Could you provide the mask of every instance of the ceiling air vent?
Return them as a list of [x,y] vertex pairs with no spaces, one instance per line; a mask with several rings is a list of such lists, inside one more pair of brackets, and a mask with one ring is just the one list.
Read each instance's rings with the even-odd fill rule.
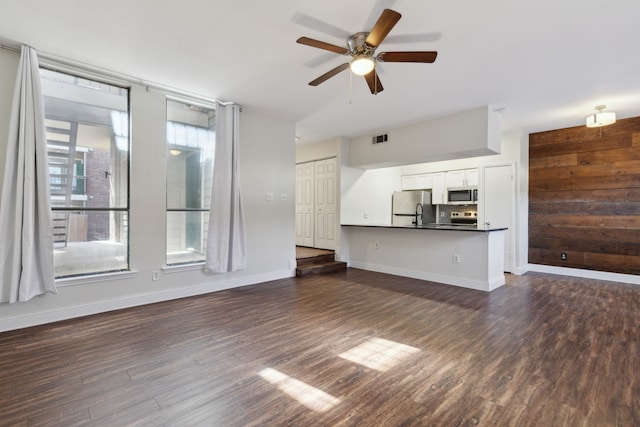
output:
[[380,135],[374,136],[372,139],[372,143],[374,144],[378,144],[383,143],[388,141],[388,134],[382,134]]

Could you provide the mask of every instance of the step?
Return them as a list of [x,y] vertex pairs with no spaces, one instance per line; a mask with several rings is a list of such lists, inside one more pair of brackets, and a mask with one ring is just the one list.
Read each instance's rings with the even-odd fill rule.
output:
[[297,266],[299,267],[325,263],[335,261],[335,253],[329,253],[324,255],[319,255],[305,258],[301,258],[297,259]]
[[326,261],[322,263],[316,263],[300,266],[296,268],[296,276],[301,277],[314,274],[320,274],[331,273],[341,271],[346,271],[347,267],[347,263],[340,261]]

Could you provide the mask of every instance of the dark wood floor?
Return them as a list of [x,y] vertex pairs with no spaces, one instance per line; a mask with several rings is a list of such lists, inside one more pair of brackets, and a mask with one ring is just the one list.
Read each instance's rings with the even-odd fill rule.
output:
[[0,426],[143,425],[188,426],[467,426],[640,426],[640,287],[541,274],[507,277],[507,285],[489,293],[352,269],[346,273],[293,278],[0,334]]

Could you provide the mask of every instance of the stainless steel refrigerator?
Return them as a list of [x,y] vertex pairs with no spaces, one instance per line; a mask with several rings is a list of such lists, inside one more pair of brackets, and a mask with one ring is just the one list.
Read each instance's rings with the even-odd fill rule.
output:
[[392,225],[403,226],[411,225],[418,226],[435,222],[435,215],[433,206],[431,204],[431,191],[415,190],[417,191],[404,191],[394,192],[392,196]]

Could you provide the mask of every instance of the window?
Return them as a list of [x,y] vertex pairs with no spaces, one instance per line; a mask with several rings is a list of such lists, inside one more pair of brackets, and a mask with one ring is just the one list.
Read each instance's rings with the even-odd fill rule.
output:
[[46,69],[40,69],[45,112],[54,240],[54,268],[56,278],[127,270],[129,266],[128,243],[128,227],[129,205],[128,197],[129,177],[129,94],[126,88],[121,87]]
[[198,105],[175,100],[167,99],[167,249],[166,264],[172,265],[201,262],[205,260],[205,252],[211,199],[215,145],[215,107]]

